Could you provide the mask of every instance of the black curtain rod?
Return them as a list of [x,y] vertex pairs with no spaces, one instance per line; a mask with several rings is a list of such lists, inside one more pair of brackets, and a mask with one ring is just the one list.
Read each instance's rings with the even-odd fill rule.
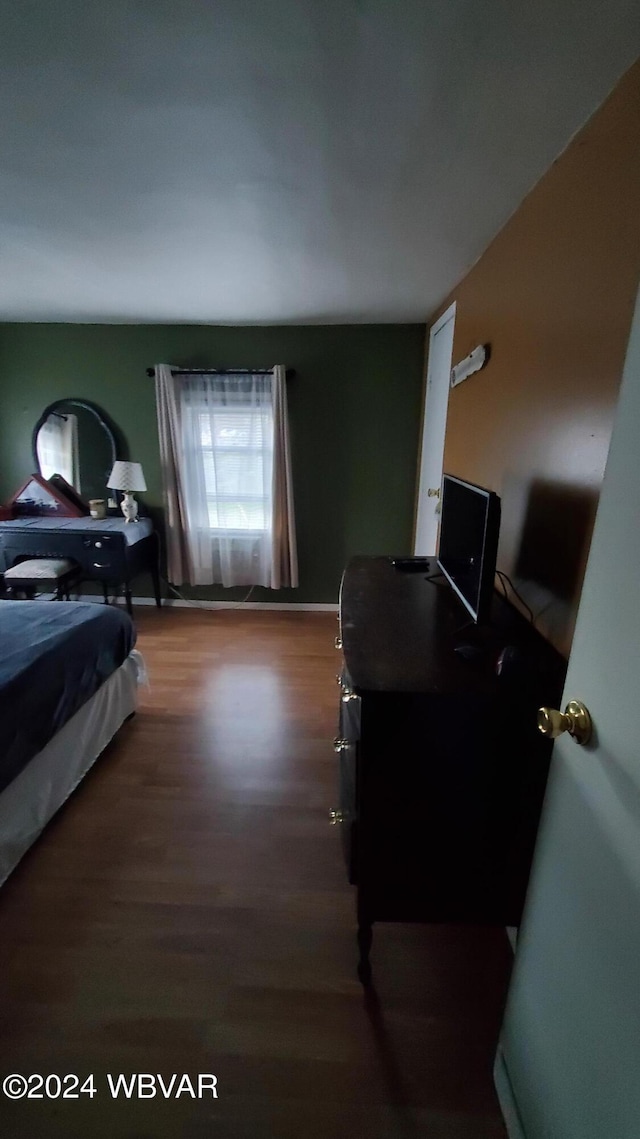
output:
[[[180,374],[193,375],[238,375],[242,376],[261,375],[271,375],[273,372],[273,368],[269,369],[197,369],[173,367],[169,370]],[[292,379],[297,375],[294,369],[286,369],[286,379]],[[146,370],[147,377],[155,377],[155,368],[151,367]]]

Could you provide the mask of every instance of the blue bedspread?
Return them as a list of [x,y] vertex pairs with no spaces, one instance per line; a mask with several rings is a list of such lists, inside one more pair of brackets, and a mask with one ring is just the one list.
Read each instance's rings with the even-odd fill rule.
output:
[[94,603],[19,601],[0,600],[0,792],[4,789],[123,662],[135,644],[135,631],[130,618],[122,610]]

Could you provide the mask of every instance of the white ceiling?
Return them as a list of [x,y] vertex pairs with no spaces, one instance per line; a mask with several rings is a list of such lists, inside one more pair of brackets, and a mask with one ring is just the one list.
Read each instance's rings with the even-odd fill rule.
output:
[[640,5],[630,0],[322,0],[0,0],[0,320],[149,321],[238,323],[422,321],[447,294],[634,59],[640,48]]

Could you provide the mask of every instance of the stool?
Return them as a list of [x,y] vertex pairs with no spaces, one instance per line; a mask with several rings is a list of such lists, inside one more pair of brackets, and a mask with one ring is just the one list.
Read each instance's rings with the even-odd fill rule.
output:
[[39,587],[47,585],[55,591],[55,601],[69,600],[70,588],[81,580],[81,569],[72,559],[57,558],[37,558],[23,561],[4,572],[5,589],[11,594],[17,592],[32,594]]

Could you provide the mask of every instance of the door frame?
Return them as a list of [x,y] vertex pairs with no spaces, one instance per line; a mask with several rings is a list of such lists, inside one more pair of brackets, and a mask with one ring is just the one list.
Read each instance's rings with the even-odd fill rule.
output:
[[[420,428],[420,444],[418,457],[412,547],[415,554],[416,550],[417,530],[423,491],[426,495],[427,488],[422,486],[422,470],[425,439],[425,428],[427,417],[429,390],[429,376],[432,360],[432,348],[435,337],[442,328],[453,318],[454,324],[454,336],[457,301],[454,300],[430,328],[424,380],[421,423]],[[448,414],[448,403],[451,389],[450,382],[451,360],[446,375],[447,407],[442,434],[443,454]],[[440,475],[440,487],[442,480],[443,466]],[[452,352],[451,361],[453,358],[453,336],[452,339]],[[435,549],[428,552],[434,555]],[[444,383],[444,377],[439,381]]]

